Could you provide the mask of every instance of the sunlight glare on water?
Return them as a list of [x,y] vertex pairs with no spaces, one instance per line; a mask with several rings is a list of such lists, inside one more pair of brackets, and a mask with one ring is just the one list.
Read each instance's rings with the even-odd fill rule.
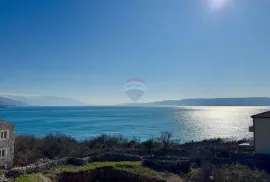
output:
[[248,128],[252,123],[251,115],[268,110],[269,110],[269,107],[186,107],[186,110],[179,110],[174,113],[174,117],[177,122],[176,126],[177,125],[181,125],[186,128],[182,130],[182,135],[186,136],[186,140],[192,139],[193,140],[201,140],[207,138],[213,138],[217,137],[226,138],[234,138],[239,139],[244,138],[248,138],[252,137],[252,133],[248,133]]
[[0,110],[0,118],[8,120],[12,122],[16,125],[16,134],[25,134],[30,135],[43,136],[49,133],[53,133],[57,132],[73,136],[77,139],[85,139],[102,134],[121,134],[126,137],[132,138],[135,137],[142,140],[152,137],[159,137],[161,131],[169,131],[173,133],[174,138],[184,142],[194,140],[199,140],[218,137],[225,138],[233,138],[240,139],[246,137],[252,137],[252,133],[248,133],[248,128],[252,123],[251,115],[269,110],[270,107],[119,107],[110,106],[106,107],[35,107],[13,108],[5,108]]

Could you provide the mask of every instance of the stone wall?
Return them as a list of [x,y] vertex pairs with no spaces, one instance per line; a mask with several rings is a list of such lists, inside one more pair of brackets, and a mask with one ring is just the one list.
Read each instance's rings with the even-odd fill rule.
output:
[[89,162],[95,162],[112,161],[116,162],[125,161],[141,161],[142,159],[142,157],[135,155],[126,154],[110,153],[105,153],[107,154],[97,155],[99,156],[94,156],[89,158]]
[[147,159],[143,161],[143,165],[146,167],[148,167],[156,170],[157,171],[166,171],[179,174],[182,173],[188,173],[192,164],[193,163],[189,160],[161,160],[151,159]]
[[122,182],[165,182],[165,180],[154,177],[140,175],[125,171],[119,170],[109,167],[106,167],[102,168],[98,168],[90,171],[74,173],[62,173],[57,181],[64,182],[76,182],[74,181],[81,182],[94,182],[96,181],[103,182],[113,181]]
[[21,175],[34,173],[38,173],[38,172],[50,169],[58,165],[67,165],[68,158],[62,158],[64,159],[54,160],[49,160],[45,162],[38,162],[27,166],[21,167],[17,167],[10,170],[4,175],[9,178],[16,178],[20,176]]
[[60,159],[58,160],[41,160],[37,162],[27,166],[21,167],[17,167],[10,170],[5,175],[9,178],[15,178],[21,175],[27,174],[36,173],[50,169],[58,165],[75,165],[80,166],[84,165],[88,163],[94,162],[111,161],[116,161],[114,162],[121,161],[140,161],[142,157],[132,155],[122,154],[107,154],[99,155],[99,156],[80,158],[72,157]]

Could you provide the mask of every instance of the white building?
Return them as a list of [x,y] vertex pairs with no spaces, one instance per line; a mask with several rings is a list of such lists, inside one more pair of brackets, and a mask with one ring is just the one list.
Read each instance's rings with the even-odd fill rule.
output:
[[254,133],[254,142],[255,152],[257,153],[266,154],[270,154],[270,111],[269,111],[267,112],[266,112],[251,116],[253,119],[253,127],[252,125],[249,129],[249,131]]

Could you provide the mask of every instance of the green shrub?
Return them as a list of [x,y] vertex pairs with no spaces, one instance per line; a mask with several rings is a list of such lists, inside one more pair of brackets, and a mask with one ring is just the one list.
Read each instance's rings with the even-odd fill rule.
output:
[[220,167],[215,166],[213,165],[209,162],[207,162],[202,165],[200,169],[195,171],[191,171],[189,175],[189,180],[193,181],[202,182],[263,182],[267,182],[270,180],[269,176],[266,172],[257,170],[253,170],[247,167],[248,166],[236,165],[224,165]]
[[148,154],[152,154],[151,153],[154,148],[154,140],[155,139],[151,138],[147,140],[142,143],[143,147],[147,150]]

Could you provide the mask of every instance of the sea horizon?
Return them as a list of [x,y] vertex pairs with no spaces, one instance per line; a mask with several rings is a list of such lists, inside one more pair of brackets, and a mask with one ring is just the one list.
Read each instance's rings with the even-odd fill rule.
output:
[[228,138],[239,139],[252,137],[252,133],[249,133],[248,128],[252,123],[251,115],[269,110],[270,107],[264,106],[193,106],[159,106],[155,107],[151,106],[60,106],[29,106],[25,107],[0,108],[0,118],[10,121],[16,125],[16,135],[33,135],[40,137],[50,133],[62,133],[73,137],[78,140],[82,140],[102,134],[119,134],[129,138],[135,138],[139,140],[145,140],[152,137],[157,138],[162,131],[168,131],[173,134],[173,138],[182,141],[180,142],[196,141],[213,138]]

